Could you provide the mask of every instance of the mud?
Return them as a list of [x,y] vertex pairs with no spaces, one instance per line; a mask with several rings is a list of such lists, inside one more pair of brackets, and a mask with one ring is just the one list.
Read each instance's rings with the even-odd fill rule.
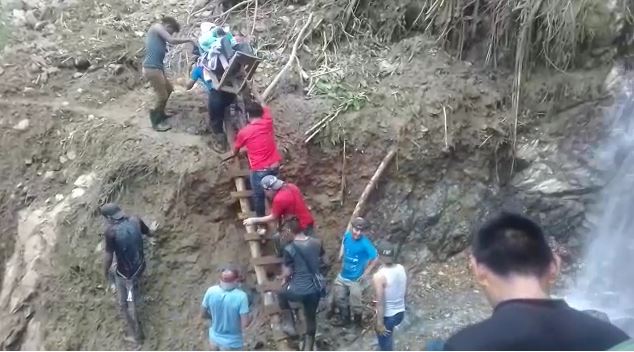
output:
[[[115,295],[106,291],[101,265],[103,225],[96,209],[105,201],[118,201],[127,211],[159,225],[158,242],[147,248],[148,269],[142,283],[144,299],[141,316],[146,337],[144,349],[206,349],[206,329],[198,318],[201,295],[216,279],[217,269],[230,262],[242,265],[247,273],[246,289],[252,292],[254,281],[235,205],[229,197],[231,181],[219,155],[207,147],[207,136],[198,135],[207,120],[203,91],[185,92],[187,50],[171,48],[168,74],[178,83],[168,105],[173,130],[162,135],[151,130],[146,112],[151,103],[151,89],[140,80],[141,36],[159,13],[171,13],[183,22],[183,34],[191,35],[203,15],[194,15],[193,5],[179,0],[167,2],[72,2],[65,5],[32,3],[35,17],[46,22],[38,31],[33,26],[12,24],[11,37],[0,58],[1,149],[0,216],[1,340],[3,349],[129,349],[122,341],[123,325],[117,315]],[[521,209],[541,220],[563,246],[579,248],[582,229],[589,224],[584,214],[601,182],[593,167],[592,147],[600,131],[600,104],[610,104],[601,86],[612,62],[598,60],[594,67],[561,74],[536,70],[527,81],[518,132],[515,174],[510,174],[513,117],[509,109],[512,75],[505,68],[491,70],[460,60],[439,48],[435,41],[417,32],[386,45],[367,35],[326,44],[330,32],[316,30],[299,52],[299,67],[281,82],[272,101],[279,149],[284,155],[283,177],[300,186],[317,220],[317,232],[331,257],[336,256],[341,234],[357,199],[389,146],[399,146],[398,155],[371,197],[367,215],[374,224],[373,240],[398,243],[412,282],[410,309],[397,334],[397,346],[410,350],[421,349],[429,338],[446,337],[458,328],[487,316],[489,308],[468,273],[465,249],[470,231],[486,216],[500,208]],[[261,90],[286,61],[293,28],[301,25],[308,9],[306,4],[260,3],[256,45],[265,60],[253,84]],[[318,337],[320,349],[374,349],[372,330],[336,329],[320,316]],[[250,328],[247,349],[275,349],[256,293],[252,295],[257,322]],[[341,104],[361,95],[368,97],[344,111],[310,143],[304,144],[306,130]],[[253,8],[234,13],[229,20],[233,28],[251,28]],[[79,176],[94,174],[91,185],[75,185]],[[87,59],[91,66],[79,72],[73,62]],[[220,4],[208,4],[213,16],[222,12]],[[26,128],[14,129],[25,118],[30,122]],[[372,313],[368,296],[368,320]]]

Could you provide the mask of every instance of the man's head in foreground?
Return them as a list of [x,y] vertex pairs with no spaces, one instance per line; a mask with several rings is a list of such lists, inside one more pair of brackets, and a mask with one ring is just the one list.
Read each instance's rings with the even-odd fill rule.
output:
[[475,234],[472,241],[471,256],[471,266],[476,280],[483,288],[490,303],[494,306],[503,301],[511,299],[540,299],[547,298],[550,287],[558,271],[559,262],[553,254],[540,227],[533,221],[521,215],[508,213],[503,213],[484,224]]

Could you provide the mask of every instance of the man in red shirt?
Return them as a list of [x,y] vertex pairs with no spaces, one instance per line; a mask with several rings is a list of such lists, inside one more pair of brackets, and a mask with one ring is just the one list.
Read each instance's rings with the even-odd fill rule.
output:
[[265,192],[267,197],[272,198],[271,214],[261,217],[249,218],[244,220],[244,225],[254,225],[271,222],[276,220],[281,221],[288,217],[296,217],[299,223],[300,228],[306,235],[314,237],[314,220],[310,211],[305,203],[304,199],[298,187],[291,183],[284,182],[273,175],[269,175],[262,178],[261,185]]
[[269,107],[260,105],[259,103],[252,101],[246,104],[245,108],[249,123],[237,133],[233,153],[224,160],[235,157],[243,147],[246,149],[250,167],[250,179],[251,187],[254,193],[253,199],[255,212],[258,217],[263,217],[265,214],[265,192],[261,185],[261,180],[268,175],[278,176],[281,157],[278,152],[275,140],[273,121]]

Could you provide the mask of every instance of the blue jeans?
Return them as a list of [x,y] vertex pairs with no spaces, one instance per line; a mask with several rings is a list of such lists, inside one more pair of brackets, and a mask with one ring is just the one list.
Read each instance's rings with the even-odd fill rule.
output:
[[279,172],[279,167],[276,167],[263,170],[251,171],[250,178],[251,187],[253,191],[253,203],[256,214],[257,217],[261,217],[266,215],[265,196],[265,192],[261,185],[261,181],[265,176],[270,175],[278,176]]
[[393,332],[394,328],[400,324],[403,320],[404,316],[404,312],[400,312],[390,317],[384,317],[384,323],[386,330],[386,335],[377,335],[379,348],[380,351],[392,351],[394,348],[393,336]]

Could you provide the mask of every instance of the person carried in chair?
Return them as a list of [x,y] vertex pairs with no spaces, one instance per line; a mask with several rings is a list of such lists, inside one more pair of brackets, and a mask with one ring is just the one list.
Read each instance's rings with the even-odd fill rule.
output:
[[137,308],[140,303],[139,284],[140,278],[146,267],[143,246],[143,235],[153,237],[151,230],[139,217],[126,215],[117,204],[107,203],[100,208],[101,215],[106,219],[108,226],[104,235],[105,240],[104,261],[103,268],[107,283],[110,279],[113,260],[113,254],[116,254],[116,264],[114,268],[114,274],[119,300],[119,307],[127,325],[127,332],[124,340],[133,343],[139,347],[143,340],[143,334],[139,326],[139,322],[134,320],[128,311],[128,290],[126,286],[126,281],[132,281],[132,295]]
[[196,81],[201,81],[208,92],[208,104],[209,125],[212,133],[211,146],[215,151],[221,153],[226,151],[227,145],[227,138],[224,130],[225,110],[236,100],[236,94],[222,90],[218,86],[225,71],[229,66],[229,62],[238,50],[246,50],[252,52],[250,45],[241,36],[234,38],[228,27],[222,28],[210,22],[203,22],[201,26],[201,35],[198,42],[198,48],[199,56],[196,64],[192,71],[192,76],[187,88],[191,89]]

